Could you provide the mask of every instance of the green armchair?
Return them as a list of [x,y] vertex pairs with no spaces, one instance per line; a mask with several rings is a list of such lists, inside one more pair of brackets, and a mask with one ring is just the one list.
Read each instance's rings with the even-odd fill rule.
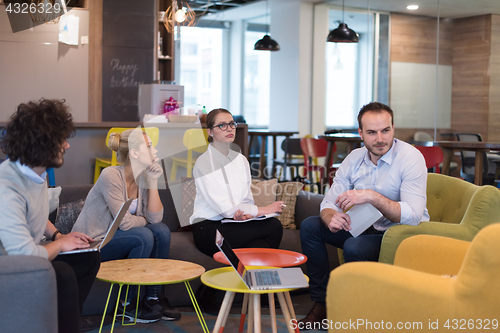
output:
[[427,183],[427,207],[430,217],[430,221],[422,222],[417,226],[403,225],[396,225],[388,229],[384,235],[379,258],[379,262],[393,264],[397,248],[402,241],[409,237],[422,234],[442,236],[467,241],[471,241],[478,232],[486,226],[496,222],[500,222],[500,191],[492,186],[478,186],[459,179],[440,174],[429,173]]

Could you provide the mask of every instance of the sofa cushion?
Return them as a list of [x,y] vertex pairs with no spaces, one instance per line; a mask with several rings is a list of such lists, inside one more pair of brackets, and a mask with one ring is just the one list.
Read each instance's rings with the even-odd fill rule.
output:
[[251,189],[253,196],[255,205],[259,207],[265,207],[271,204],[276,201],[277,183],[277,179],[272,179],[267,181],[263,181],[256,179],[252,179]]
[[85,203],[85,199],[79,199],[79,200],[72,202],[60,205],[58,209],[54,224],[57,229],[63,234],[67,234],[71,232],[72,228],[81,212]]
[[190,177],[181,177],[182,187],[182,210],[180,220],[180,227],[178,231],[188,231],[192,230],[192,226],[190,225],[189,220],[193,213],[194,205],[194,201],[196,194],[196,186],[194,178]]
[[325,195],[320,194],[316,194],[311,192],[305,191],[300,191],[299,195],[297,196],[295,214],[295,222],[296,226],[300,229],[300,225],[303,220],[311,216],[319,216],[320,212],[320,205]]
[[277,201],[284,201],[286,207],[284,207],[282,213],[277,218],[282,222],[283,228],[288,229],[296,229],[295,218],[295,208],[297,196],[302,188],[303,184],[299,182],[286,182],[278,184],[277,193]]

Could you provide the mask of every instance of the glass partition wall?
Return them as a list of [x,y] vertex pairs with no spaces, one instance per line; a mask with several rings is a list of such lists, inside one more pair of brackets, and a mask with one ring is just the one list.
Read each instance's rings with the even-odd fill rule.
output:
[[[389,104],[395,113],[396,137],[410,142],[416,132],[427,132],[434,140],[453,140],[453,133],[464,132],[481,134],[484,141],[500,141],[500,33],[500,15],[458,12],[449,7],[444,10],[436,0],[434,12],[404,11],[394,12],[368,9],[377,7],[377,0],[367,0],[364,8],[345,7],[344,19],[348,26],[359,34],[359,43],[326,43],[325,54],[324,74],[313,74],[322,81],[324,75],[324,105],[324,119],[328,129],[357,128],[356,114],[361,106],[372,101],[378,101]],[[342,10],[341,6],[328,5],[328,31],[336,28],[342,19]],[[324,34],[324,30],[315,30],[315,34]],[[353,1],[358,7],[364,1]],[[327,19],[325,15],[314,19]],[[315,52],[323,50],[315,46]]]

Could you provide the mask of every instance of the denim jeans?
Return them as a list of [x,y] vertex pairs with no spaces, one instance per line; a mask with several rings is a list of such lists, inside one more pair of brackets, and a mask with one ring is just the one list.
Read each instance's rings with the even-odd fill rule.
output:
[[[169,228],[164,223],[156,223],[154,224],[148,224],[144,227],[136,227],[125,231],[121,230],[117,230],[111,241],[101,250],[101,261],[106,261],[122,259],[156,258],[161,259],[168,259],[171,237]],[[161,286],[146,286],[146,295],[152,297],[160,294],[161,290]],[[133,300],[137,293],[137,287],[131,286],[129,290],[129,295],[128,300]]]
[[312,300],[325,305],[326,289],[329,277],[330,270],[327,251],[326,244],[330,244],[343,250],[345,262],[360,261],[376,261],[378,260],[383,233],[370,228],[362,234],[355,238],[348,232],[343,230],[333,233],[326,227],[319,216],[314,216],[306,219],[301,223],[300,230],[300,235],[303,254],[307,256],[308,260],[306,263],[309,280],[309,289]]

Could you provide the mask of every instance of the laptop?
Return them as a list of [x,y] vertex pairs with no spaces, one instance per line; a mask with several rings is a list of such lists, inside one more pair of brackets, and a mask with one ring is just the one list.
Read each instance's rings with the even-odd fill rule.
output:
[[217,229],[216,238],[216,245],[224,255],[231,265],[236,271],[247,287],[252,290],[267,290],[289,288],[304,288],[308,287],[308,283],[302,271],[299,267],[272,269],[257,269],[247,270],[236,254],[218,230]]
[[111,224],[105,236],[102,240],[99,240],[89,243],[90,246],[85,248],[71,250],[71,251],[60,252],[59,255],[89,252],[100,251],[113,237],[125,215],[128,210],[133,199],[129,199],[123,203],[119,211],[114,220]]

